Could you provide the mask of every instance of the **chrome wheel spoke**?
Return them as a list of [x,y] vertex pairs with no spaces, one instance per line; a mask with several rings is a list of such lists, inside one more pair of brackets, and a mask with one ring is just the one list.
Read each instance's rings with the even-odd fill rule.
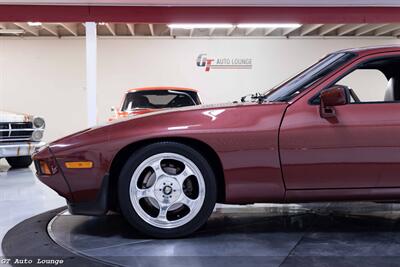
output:
[[159,179],[161,176],[166,175],[167,175],[163,170],[161,166],[161,159],[158,160],[153,163],[152,163],[150,167],[154,170],[156,177],[156,179]]
[[185,165],[185,169],[179,174],[174,176],[177,180],[180,185],[183,186],[184,181],[190,176],[195,174],[186,166]]
[[170,205],[160,205],[159,213],[157,217],[157,221],[158,220],[162,222],[168,222],[167,215],[168,210],[170,207]]
[[136,188],[136,192],[135,193],[137,198],[139,199],[147,197],[155,198],[154,192],[154,188],[152,185],[152,187],[144,189],[140,189]]
[[186,205],[191,211],[193,210],[196,203],[196,200],[191,199],[188,197],[183,193],[182,193],[181,197],[175,202],[178,203]]

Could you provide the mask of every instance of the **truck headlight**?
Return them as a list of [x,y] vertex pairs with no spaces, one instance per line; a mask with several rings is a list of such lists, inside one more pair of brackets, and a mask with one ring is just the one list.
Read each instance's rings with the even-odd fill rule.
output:
[[40,141],[43,137],[43,131],[41,130],[35,130],[32,134],[32,140],[35,141]]
[[39,117],[35,117],[33,120],[33,124],[35,128],[44,128],[45,126],[45,120],[43,118]]

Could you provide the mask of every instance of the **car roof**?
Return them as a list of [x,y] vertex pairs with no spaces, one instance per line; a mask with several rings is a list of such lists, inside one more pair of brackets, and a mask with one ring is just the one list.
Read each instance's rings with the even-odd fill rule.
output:
[[158,87],[149,87],[133,88],[128,90],[127,92],[145,91],[158,90],[166,90],[183,91],[190,91],[195,92],[197,93],[198,91],[192,88],[179,87],[169,86],[162,86]]
[[364,55],[377,53],[388,52],[400,51],[400,45],[384,45],[380,46],[374,46],[362,47],[346,49],[340,50],[335,53],[347,52],[351,53],[355,53],[359,55]]

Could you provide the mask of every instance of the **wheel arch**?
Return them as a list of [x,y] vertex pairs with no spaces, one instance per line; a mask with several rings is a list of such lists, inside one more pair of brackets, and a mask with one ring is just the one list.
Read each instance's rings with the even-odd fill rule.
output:
[[159,142],[175,142],[187,145],[200,152],[204,156],[215,172],[217,187],[217,203],[225,203],[225,181],[222,163],[218,155],[214,149],[207,144],[196,139],[183,137],[168,137],[166,138],[156,138],[141,140],[130,144],[120,149],[113,159],[109,171],[110,176],[109,193],[110,208],[113,210],[118,210],[117,192],[119,175],[122,168],[126,161],[133,152],[147,145]]

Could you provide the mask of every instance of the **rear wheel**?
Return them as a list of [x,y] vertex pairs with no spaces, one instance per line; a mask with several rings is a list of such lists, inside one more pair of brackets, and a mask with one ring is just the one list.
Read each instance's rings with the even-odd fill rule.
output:
[[183,144],[172,142],[163,142],[147,146],[135,152],[127,161],[121,173],[119,183],[119,202],[123,214],[133,227],[146,234],[158,238],[173,238],[185,236],[195,231],[205,223],[212,212],[216,201],[216,183],[214,173],[207,161],[202,155],[192,148]]
[[6,159],[9,164],[12,168],[25,168],[29,167],[32,163],[32,160],[30,156],[23,156],[19,157],[7,157]]

